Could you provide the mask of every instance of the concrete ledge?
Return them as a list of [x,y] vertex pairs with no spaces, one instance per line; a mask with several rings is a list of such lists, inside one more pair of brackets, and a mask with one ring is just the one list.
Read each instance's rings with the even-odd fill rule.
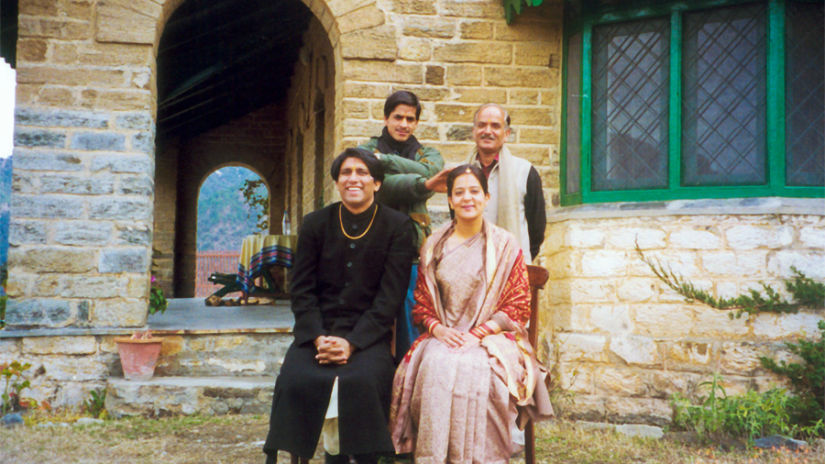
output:
[[132,381],[121,378],[110,378],[107,383],[106,410],[115,417],[135,415],[157,416],[202,414],[209,415],[233,413],[254,414],[264,414],[270,411],[275,377],[156,377],[146,381]]
[[735,214],[742,215],[783,214],[825,216],[825,199],[819,198],[759,197],[755,198],[676,200],[661,202],[627,202],[586,204],[547,210],[547,223],[561,222],[572,219],[586,219],[619,218],[650,216],[715,215]]

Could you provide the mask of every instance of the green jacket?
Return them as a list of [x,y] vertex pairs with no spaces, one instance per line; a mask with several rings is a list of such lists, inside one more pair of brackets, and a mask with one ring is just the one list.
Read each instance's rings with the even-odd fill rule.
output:
[[[443,170],[444,162],[439,151],[430,147],[422,146],[416,154],[415,160],[411,160],[394,153],[382,153],[380,157],[385,171],[385,178],[377,194],[377,200],[382,203],[409,215],[416,225],[417,238],[416,249],[420,246],[424,239],[430,232],[430,222],[426,202],[434,193],[424,186],[426,180]],[[373,152],[377,152],[378,137],[372,137],[369,141],[359,147]]]

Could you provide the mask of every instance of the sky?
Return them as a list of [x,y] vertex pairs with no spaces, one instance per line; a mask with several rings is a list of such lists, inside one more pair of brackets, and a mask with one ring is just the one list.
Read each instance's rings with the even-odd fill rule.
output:
[[14,115],[15,89],[15,72],[10,65],[0,58],[0,158],[7,158],[12,155],[13,141]]

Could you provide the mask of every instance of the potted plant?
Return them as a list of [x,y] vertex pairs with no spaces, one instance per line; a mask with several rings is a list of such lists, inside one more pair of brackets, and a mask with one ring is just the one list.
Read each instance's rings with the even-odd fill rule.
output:
[[[163,339],[159,337],[153,337],[150,330],[136,331],[129,337],[118,337],[114,339],[117,345],[124,377],[128,380],[135,380],[144,381],[152,378],[157,360],[162,346]],[[158,312],[162,313],[166,310],[168,303],[161,288],[155,285],[156,279],[152,275],[148,310],[150,315]]]

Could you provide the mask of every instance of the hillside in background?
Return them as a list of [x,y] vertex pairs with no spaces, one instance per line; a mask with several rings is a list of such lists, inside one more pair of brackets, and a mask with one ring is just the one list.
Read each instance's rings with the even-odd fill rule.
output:
[[[208,177],[201,187],[198,203],[197,236],[197,251],[222,250],[240,250],[242,239],[247,235],[263,232],[256,227],[258,211],[247,206],[240,190],[246,180],[256,180],[260,177],[250,170],[242,167],[227,167],[216,171]],[[262,193],[266,193],[265,187],[261,187]]]

